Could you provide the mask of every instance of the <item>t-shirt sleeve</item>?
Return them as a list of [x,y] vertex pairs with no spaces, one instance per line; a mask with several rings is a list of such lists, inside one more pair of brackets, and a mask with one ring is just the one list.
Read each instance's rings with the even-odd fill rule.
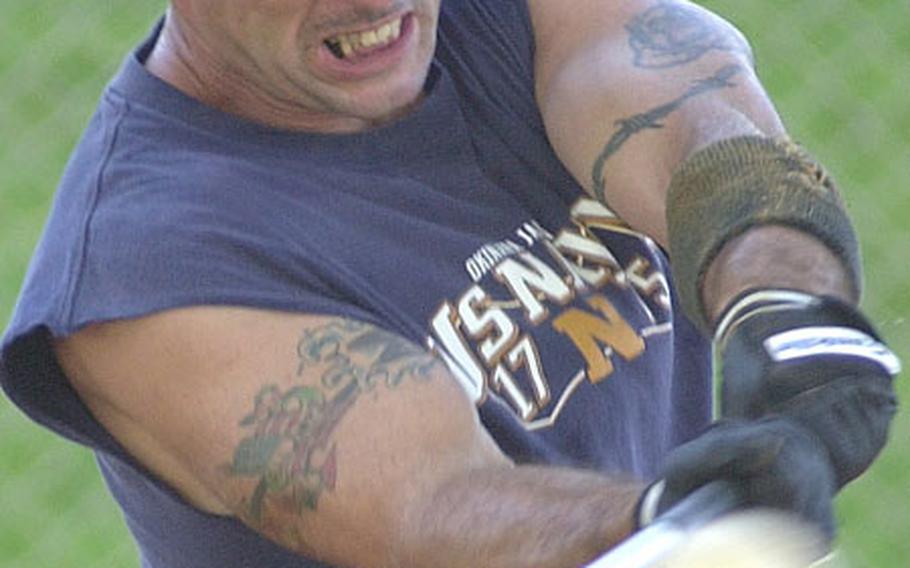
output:
[[[447,0],[443,2],[437,58],[455,78],[454,82],[460,94],[463,115],[469,125],[477,161],[488,177],[503,187],[508,187],[525,206],[536,213],[536,192],[556,192],[568,205],[584,192],[552,150],[535,94],[535,40],[527,0]],[[514,170],[528,171],[538,187],[514,187]]]
[[448,0],[443,3],[437,55],[459,78],[457,82],[463,90],[473,91],[491,104],[491,110],[512,116],[517,114],[528,121],[538,122],[538,114],[534,97],[534,38],[526,0]]

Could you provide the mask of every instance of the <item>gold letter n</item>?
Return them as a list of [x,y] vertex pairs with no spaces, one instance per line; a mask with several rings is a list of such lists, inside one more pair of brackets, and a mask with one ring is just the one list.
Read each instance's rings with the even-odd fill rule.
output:
[[614,367],[609,357],[600,345],[606,345],[625,359],[630,360],[638,357],[645,349],[644,341],[605,297],[597,295],[587,299],[588,304],[600,312],[603,317],[574,308],[568,310],[553,321],[554,329],[570,338],[587,361],[588,379],[593,383],[599,383],[613,372]]

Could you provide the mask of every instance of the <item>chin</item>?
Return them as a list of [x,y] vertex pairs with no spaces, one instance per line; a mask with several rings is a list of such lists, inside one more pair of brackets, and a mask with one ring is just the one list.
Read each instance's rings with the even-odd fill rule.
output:
[[350,113],[372,123],[381,124],[397,119],[411,112],[423,97],[425,78],[425,73],[420,81],[410,81],[406,84],[399,85],[394,88],[386,87],[382,89],[372,90],[358,95],[355,100],[351,100]]

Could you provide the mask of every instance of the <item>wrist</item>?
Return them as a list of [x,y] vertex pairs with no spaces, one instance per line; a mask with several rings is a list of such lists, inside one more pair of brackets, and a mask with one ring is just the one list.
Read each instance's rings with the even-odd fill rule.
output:
[[840,259],[814,237],[795,228],[775,225],[765,225],[751,228],[725,245],[708,268],[700,289],[706,316],[712,326],[716,326],[722,314],[735,299],[755,290],[791,290],[815,296],[830,296],[855,305],[859,299],[859,294]]

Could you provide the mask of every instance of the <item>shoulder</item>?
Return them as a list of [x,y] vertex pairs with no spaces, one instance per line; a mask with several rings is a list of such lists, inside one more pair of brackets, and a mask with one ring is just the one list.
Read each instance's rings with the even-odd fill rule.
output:
[[[76,166],[60,187],[22,292],[23,317],[34,317],[40,304],[43,321],[22,324],[49,324],[58,333],[80,328],[86,323],[142,315],[179,306],[206,304],[258,305],[297,311],[322,305],[338,295],[323,284],[319,272],[328,268],[306,256],[305,215],[316,215],[300,203],[307,182],[298,181],[290,188],[275,177],[283,174],[215,148],[184,143],[183,150],[163,140],[148,139],[132,124],[125,124],[107,156],[78,153],[88,161]],[[90,170],[89,160],[102,170],[97,176],[76,175],[77,170]]]
[[711,51],[739,51],[751,58],[751,49],[745,37],[727,21],[705,8],[687,0],[666,0],[656,3],[649,0],[629,0],[622,2],[603,0],[579,0],[573,3],[573,10],[567,10],[550,0],[528,0],[537,49],[538,68],[544,76],[556,72],[551,67],[560,67],[570,55],[579,50],[605,45],[627,48],[633,52],[635,67],[648,70],[666,70],[694,60]]

